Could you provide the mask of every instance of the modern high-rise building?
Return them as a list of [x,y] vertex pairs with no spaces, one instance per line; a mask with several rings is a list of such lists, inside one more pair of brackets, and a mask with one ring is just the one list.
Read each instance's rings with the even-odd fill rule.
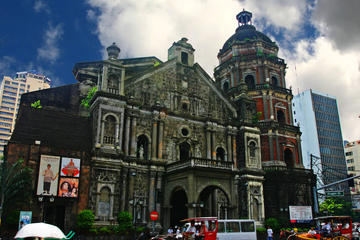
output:
[[[345,145],[345,155],[348,173],[348,174],[352,174],[354,176],[359,175],[360,163],[360,141],[358,140],[359,141],[347,142]],[[350,188],[353,204],[353,210],[355,210],[360,211],[360,179],[355,177],[354,182],[354,186]]]
[[[293,107],[294,123],[299,126],[302,133],[301,139],[302,141],[302,151],[304,166],[309,169],[312,168],[318,175],[318,185],[329,184],[347,177],[347,173],[341,128],[336,98],[327,94],[320,93],[310,89],[295,96],[292,103]],[[333,190],[344,190],[348,192],[347,184],[342,184],[326,189],[326,191]]]
[[35,91],[50,88],[50,79],[43,75],[37,73],[33,71],[26,72],[17,72],[14,78],[8,76],[4,76],[1,84],[0,101],[0,156],[4,155],[3,154],[4,148],[10,138],[12,133],[14,129],[15,123],[20,102],[21,94],[23,93]]

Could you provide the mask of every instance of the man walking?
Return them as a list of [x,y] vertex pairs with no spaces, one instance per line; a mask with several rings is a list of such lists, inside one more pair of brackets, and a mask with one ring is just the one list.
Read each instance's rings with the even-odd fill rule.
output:
[[269,225],[267,228],[267,240],[273,240],[273,231]]

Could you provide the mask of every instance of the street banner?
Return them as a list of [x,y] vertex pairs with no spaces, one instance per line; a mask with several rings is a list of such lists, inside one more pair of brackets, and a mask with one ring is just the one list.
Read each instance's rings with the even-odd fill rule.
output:
[[32,212],[30,211],[20,211],[19,221],[19,225],[18,229],[20,229],[24,226],[31,223],[32,217]]
[[311,222],[313,218],[312,214],[312,210],[311,206],[289,206],[290,222],[293,223],[307,223]]
[[59,156],[41,155],[40,162],[38,180],[37,191],[37,195],[52,196],[57,196],[58,176],[59,172],[60,158]]

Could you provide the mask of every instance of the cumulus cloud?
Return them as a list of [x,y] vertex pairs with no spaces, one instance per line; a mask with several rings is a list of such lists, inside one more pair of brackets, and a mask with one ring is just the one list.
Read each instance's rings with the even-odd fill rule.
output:
[[[356,90],[359,82],[359,51],[353,50],[358,46],[360,31],[358,25],[360,18],[355,11],[360,9],[358,0],[349,0],[339,5],[337,0],[320,0],[310,3],[305,0],[294,1],[280,0],[228,0],[224,1],[212,0],[195,1],[191,0],[144,0],[140,1],[126,0],[87,0],[90,8],[87,13],[88,19],[97,23],[96,33],[103,47],[102,51],[105,59],[105,48],[115,41],[122,51],[121,58],[131,57],[156,56],[165,61],[167,60],[167,50],[174,41],[186,36],[195,49],[195,60],[212,76],[214,67],[218,65],[217,55],[219,50],[230,36],[235,33],[237,23],[235,16],[244,8],[253,13],[254,24],[259,30],[268,32],[271,37],[280,44],[280,53],[288,63],[287,83],[293,87],[293,94],[311,88],[315,90],[337,96],[340,112],[344,139],[358,139],[360,135],[360,129],[353,129],[357,122],[357,117],[360,113],[356,113],[352,109],[359,109],[360,100],[356,100],[357,96]],[[321,35],[317,39],[305,38],[299,41],[299,36],[304,37],[305,25],[311,22]],[[291,43],[296,49],[288,49],[287,43]],[[282,35],[282,41],[275,39],[278,34]],[[295,64],[297,69],[295,73]]]
[[360,8],[360,0],[349,0],[339,3],[339,0],[318,0],[314,8],[313,15],[313,22],[324,36],[325,36],[332,40],[332,41],[338,49],[350,51],[354,49],[360,50],[360,24],[360,16],[359,12]]
[[334,47],[330,39],[323,37],[318,37],[314,42],[300,41],[297,45],[296,51],[292,53],[284,51],[282,53],[286,59],[289,67],[287,73],[287,82],[288,86],[293,86],[293,93],[296,94],[310,88],[319,92],[331,95],[336,97],[341,118],[343,138],[349,140],[354,140],[359,139],[360,133],[360,128],[353,127],[359,125],[360,120],[358,117],[360,114],[356,109],[360,109],[360,98],[357,97],[360,86],[360,75],[358,59],[360,55],[359,51],[343,52]]
[[55,27],[50,24],[49,23],[49,27],[45,32],[44,37],[44,41],[43,45],[39,48],[37,49],[38,55],[38,59],[44,60],[48,61],[53,64],[58,58],[60,55],[60,51],[58,47],[58,40],[62,37],[63,33],[63,28],[61,24],[56,25]]

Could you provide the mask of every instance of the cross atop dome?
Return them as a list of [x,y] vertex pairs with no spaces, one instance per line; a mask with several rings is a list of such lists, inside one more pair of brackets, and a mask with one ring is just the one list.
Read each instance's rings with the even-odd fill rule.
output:
[[238,21],[239,26],[246,25],[250,25],[248,24],[252,25],[251,19],[252,17],[252,13],[247,11],[246,12],[244,8],[240,13],[236,15],[236,18]]

